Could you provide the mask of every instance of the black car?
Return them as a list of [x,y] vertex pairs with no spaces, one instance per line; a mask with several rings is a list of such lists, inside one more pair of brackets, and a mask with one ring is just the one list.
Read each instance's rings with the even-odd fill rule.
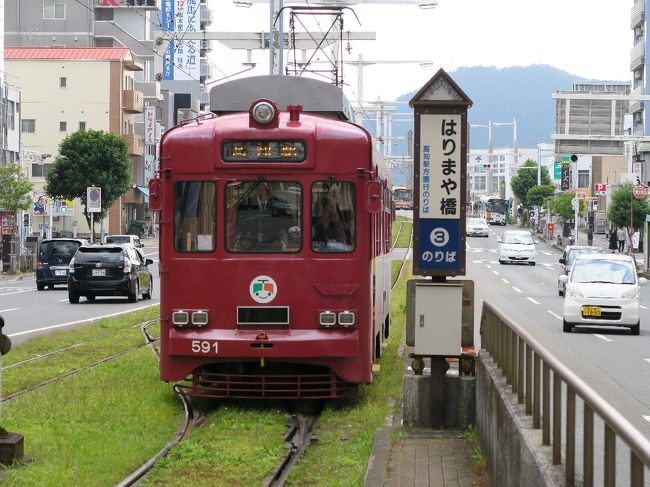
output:
[[37,257],[36,284],[38,290],[41,291],[47,286],[49,289],[53,289],[55,285],[67,285],[69,264],[78,248],[87,243],[84,239],[60,238],[53,238],[51,239],[45,239],[40,242]]
[[147,266],[154,262],[150,259],[144,259],[141,253],[131,245],[95,245],[83,246],[78,249],[71,262],[69,267],[68,288],[69,302],[75,304],[79,302],[80,296],[85,296],[88,301],[94,301],[96,296],[126,296],[130,302],[136,302],[141,294],[143,299],[151,299],[153,284],[152,276]]

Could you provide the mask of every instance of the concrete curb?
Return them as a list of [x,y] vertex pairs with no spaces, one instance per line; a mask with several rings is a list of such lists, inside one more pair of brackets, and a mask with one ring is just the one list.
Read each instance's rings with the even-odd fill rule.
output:
[[386,474],[386,469],[388,462],[391,448],[390,441],[390,435],[397,428],[390,426],[386,426],[381,428],[377,431],[373,442],[373,446],[366,473],[364,480],[364,487],[374,487],[383,485]]

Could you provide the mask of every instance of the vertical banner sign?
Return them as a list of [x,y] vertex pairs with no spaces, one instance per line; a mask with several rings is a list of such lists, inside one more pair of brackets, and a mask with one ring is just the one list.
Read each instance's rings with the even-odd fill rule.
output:
[[569,189],[570,187],[570,166],[568,162],[562,162],[561,167],[561,190],[564,191]]
[[200,65],[199,61],[200,51],[200,40],[182,40],[183,33],[200,31],[200,0],[162,0],[161,9],[161,23],[162,31],[175,34],[169,37],[179,40],[170,41],[167,49],[163,55],[163,61],[162,75],[164,80],[198,80],[200,76]]
[[144,143],[147,145],[153,145],[156,143],[155,132],[155,106],[146,106],[144,110],[145,132],[145,138]]
[[465,275],[465,225],[467,196],[466,171],[468,147],[467,142],[467,109],[473,103],[442,68],[415,96],[410,102],[415,111],[415,153],[414,188],[414,246],[413,275],[436,276],[450,276]]

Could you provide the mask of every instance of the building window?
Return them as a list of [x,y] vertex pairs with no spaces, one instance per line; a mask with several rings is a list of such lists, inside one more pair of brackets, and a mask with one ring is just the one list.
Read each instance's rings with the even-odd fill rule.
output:
[[65,77],[60,77],[59,79],[60,83],[60,87],[62,88],[67,87],[67,78]]
[[84,121],[80,121],[79,124],[79,130],[86,130],[86,122]]
[[578,187],[580,188],[584,188],[589,187],[589,170],[579,170],[578,173]]
[[14,101],[9,100],[8,102],[7,115],[7,127],[10,131],[15,129],[15,105]]
[[63,132],[67,131],[67,122],[64,121],[60,121],[59,124],[59,131]]
[[43,19],[58,19],[60,20],[65,19],[65,3],[43,3]]
[[23,119],[21,122],[21,131],[24,133],[35,133],[35,119]]
[[45,164],[33,163],[32,166],[32,177],[41,177],[45,178],[49,172],[51,165],[52,164]]

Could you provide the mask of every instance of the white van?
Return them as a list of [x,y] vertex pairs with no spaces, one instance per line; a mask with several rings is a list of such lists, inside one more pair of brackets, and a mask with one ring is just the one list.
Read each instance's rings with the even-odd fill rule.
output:
[[139,237],[135,235],[105,235],[103,244],[123,244],[127,243],[132,245],[136,248],[143,248],[144,246]]

